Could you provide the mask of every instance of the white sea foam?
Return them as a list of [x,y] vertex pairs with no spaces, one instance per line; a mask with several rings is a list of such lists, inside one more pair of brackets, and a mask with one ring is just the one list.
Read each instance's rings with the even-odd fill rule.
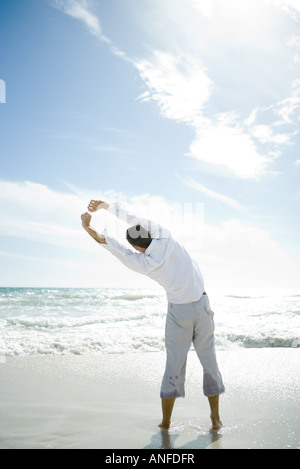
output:
[[[106,289],[51,289],[1,288],[0,293],[0,321],[1,355],[60,354],[151,352],[164,350],[164,328],[167,305],[165,294],[160,290]],[[269,291],[222,292],[218,291],[210,293],[210,302],[215,313],[216,333],[216,344],[218,349],[274,347],[300,347],[300,291]]]

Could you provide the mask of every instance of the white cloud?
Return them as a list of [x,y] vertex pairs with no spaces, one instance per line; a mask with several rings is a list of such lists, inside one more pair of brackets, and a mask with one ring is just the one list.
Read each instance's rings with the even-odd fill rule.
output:
[[194,158],[207,163],[223,167],[240,178],[243,179],[257,179],[264,174],[270,161],[268,157],[259,153],[256,148],[255,144],[249,133],[245,132],[242,127],[237,124],[231,127],[227,124],[220,121],[216,123],[208,119],[203,119],[202,123],[196,130],[196,137],[190,146],[190,151],[188,155]]
[[241,220],[229,220],[219,225],[205,225],[205,247],[200,258],[202,263],[208,289],[215,285],[229,287],[242,288],[247,287],[260,288],[269,287],[267,288],[286,287],[297,288],[297,279],[300,275],[300,263],[290,258],[288,254],[272,237],[268,231]]
[[214,9],[214,5],[212,0],[187,0],[191,7],[197,10],[203,15],[209,18],[213,18]]
[[[201,55],[193,44],[199,44],[198,50],[203,50],[203,43],[199,38],[206,37],[205,50],[210,50],[208,28],[213,32],[213,40],[231,44],[230,39],[234,38],[234,49],[242,42],[238,38],[261,49],[261,44],[266,44],[266,52],[269,48],[272,56],[275,42],[273,35],[274,19],[278,12],[271,0],[253,0],[245,2],[234,0],[224,2],[217,0],[188,0],[185,12],[176,1],[172,10],[172,19],[176,18],[173,10],[177,9],[178,14],[184,13],[185,22],[191,30],[183,47],[187,52],[184,56],[172,53],[156,52],[146,60],[141,60],[135,63],[147,88],[146,92],[140,97],[142,101],[152,101],[156,103],[164,117],[188,124],[195,129],[195,137],[190,146],[188,155],[198,160],[215,166],[217,170],[223,169],[241,179],[259,179],[270,171],[273,160],[281,155],[284,147],[293,143],[293,138],[299,131],[291,130],[278,131],[278,127],[283,124],[293,126],[299,123],[299,111],[300,107],[299,88],[297,81],[293,83],[294,89],[291,96],[263,109],[254,107],[247,120],[233,111],[223,113],[211,111],[215,93],[220,92],[220,79],[215,71],[210,71],[200,59]],[[260,98],[264,100],[273,86],[268,83],[268,76],[263,76],[263,69],[255,71],[255,66],[252,73],[261,74],[262,87],[265,95]],[[224,50],[218,42],[218,52],[212,51],[223,65],[219,55]],[[237,80],[239,71],[233,68],[232,73],[233,83]],[[185,27],[178,17],[177,25],[182,34]],[[281,2],[297,8],[297,1]],[[240,70],[244,62],[241,54],[241,61],[238,65]],[[248,87],[254,83],[245,83],[245,95]],[[277,60],[270,67],[279,65]],[[194,11],[194,18],[189,17]],[[260,97],[258,88],[256,96]],[[186,12],[189,6],[191,13]],[[266,40],[261,41],[264,34]],[[195,10],[200,13],[198,18]],[[270,111],[267,116],[266,110]]]
[[[170,226],[173,232],[181,239],[189,239],[196,230],[201,231],[203,222],[202,213],[196,205],[192,210],[197,220],[193,220],[191,216],[191,205],[181,200],[171,205],[162,197],[146,195],[135,197],[128,197],[124,194],[111,191],[104,193],[91,193],[78,191],[73,187],[73,194],[60,193],[51,189],[44,185],[31,182],[13,182],[0,180],[0,210],[1,214],[0,223],[0,235],[11,236],[62,247],[70,247],[83,251],[96,251],[100,250],[95,242],[87,237],[81,226],[80,215],[87,210],[88,202],[93,198],[110,202],[119,201],[128,206],[133,212]],[[110,215],[105,211],[100,211],[93,215],[93,226],[101,233],[105,227],[110,233],[126,244],[125,237],[125,225],[118,223],[115,218]]]
[[202,62],[192,57],[177,56],[159,51],[155,51],[150,59],[136,60],[135,65],[140,73],[142,79],[148,88],[147,92],[142,94],[139,99],[145,102],[151,100],[155,101],[158,105],[164,117],[191,124],[197,119],[211,94],[212,83]]
[[295,64],[299,64],[300,62],[300,36],[298,35],[292,35],[287,42],[287,45],[296,50],[296,52],[294,56],[294,62]]
[[[290,144],[297,131],[291,132],[278,132],[277,127],[283,123],[292,125],[297,121],[300,107],[299,84],[297,80],[293,83],[293,90],[291,96],[267,108],[253,110],[248,118],[243,120],[234,112],[220,113],[211,117],[205,117],[207,105],[213,94],[215,86],[201,60],[196,59],[190,56],[177,56],[172,54],[155,51],[150,58],[133,62],[148,89],[138,98],[144,102],[154,101],[158,106],[162,115],[167,118],[185,123],[195,129],[195,138],[190,146],[188,155],[200,161],[223,168],[232,174],[242,179],[257,179],[266,174],[272,161],[281,154],[277,146]],[[256,124],[256,119],[268,110],[272,112],[273,123]],[[272,144],[273,148],[265,150],[260,145]],[[279,116],[281,120],[275,121]]]
[[0,190],[1,194],[0,209],[2,215],[0,221],[0,234],[7,236],[15,236],[35,241],[39,241],[62,246],[78,247],[81,245],[80,220],[77,213],[84,210],[83,201],[75,195],[58,193],[41,184],[29,182],[15,183],[7,181],[0,181]]
[[[225,2],[218,0],[190,0],[183,6],[181,2],[174,0],[171,16],[183,33],[185,27],[178,15],[184,14],[184,24],[193,25],[192,32],[187,35],[185,46],[187,52],[177,54],[155,50],[148,58],[132,59],[113,45],[112,41],[103,35],[99,20],[88,0],[56,0],[56,6],[70,16],[84,23],[90,32],[100,40],[108,43],[112,53],[127,61],[137,69],[146,88],[138,99],[143,102],[155,102],[163,117],[185,123],[195,129],[195,137],[190,146],[188,155],[227,171],[241,179],[257,179],[266,174],[274,158],[281,154],[277,146],[290,144],[295,133],[287,132],[279,132],[275,129],[282,124],[293,125],[299,118],[300,101],[298,84],[293,83],[295,88],[291,96],[269,107],[278,121],[255,123],[262,110],[255,108],[246,120],[232,112],[209,114],[207,110],[216,89],[216,85],[200,57],[194,44],[200,44],[199,39],[203,31],[206,38],[207,30],[213,31],[214,40],[227,40],[232,36],[236,40],[262,42],[260,31],[264,36],[272,23],[274,9],[270,10],[271,4],[275,4],[281,8],[298,9],[298,2],[294,0],[281,0],[274,3],[270,0],[252,0],[245,3],[238,0],[229,0]],[[250,18],[255,20],[255,35],[251,21],[244,22]],[[166,16],[165,5],[157,9]],[[261,146],[268,144],[267,151]],[[200,13],[198,18],[196,11]]]
[[[161,113],[164,117],[188,124],[195,129],[195,138],[190,146],[188,155],[198,160],[225,169],[232,174],[242,179],[257,179],[266,174],[273,160],[282,154],[278,147],[291,144],[298,131],[288,132],[278,132],[278,127],[284,124],[293,125],[299,121],[300,99],[300,89],[298,79],[292,83],[293,90],[291,96],[265,108],[257,108],[253,110],[248,118],[243,120],[234,112],[220,113],[210,117],[206,117],[206,107],[214,92],[215,86],[202,62],[190,56],[183,57],[157,51],[149,59],[136,61],[135,65],[148,89],[139,98],[145,102],[152,100],[158,105]],[[268,117],[268,123],[255,123],[259,118],[266,117],[267,110],[272,115]],[[261,146],[269,144],[267,149]]]
[[167,118],[183,122],[195,128],[196,137],[190,146],[189,156],[213,165],[222,166],[240,178],[257,178],[264,174],[267,166],[271,159],[259,153],[250,134],[235,122],[237,118],[234,113],[218,114],[216,123],[213,119],[203,117],[205,106],[211,95],[213,87],[213,83],[201,61],[188,57],[177,57],[173,55],[155,51],[151,60],[142,60],[135,63],[148,90],[139,98],[143,101],[153,100],[157,103],[163,116]]
[[281,8],[289,13],[296,19],[299,18],[294,14],[300,12],[300,0],[272,0],[275,5]]
[[244,209],[242,205],[236,200],[232,198],[216,192],[209,189],[205,186],[191,179],[187,180],[178,176],[179,179],[190,187],[200,192],[201,192],[208,197],[219,201],[238,210],[242,210]]
[[[170,228],[176,238],[183,242],[202,268],[209,287],[220,286],[295,286],[300,274],[300,266],[289,258],[288,254],[272,237],[268,231],[240,220],[232,220],[216,225],[205,223],[201,213],[187,203],[170,204],[164,198],[151,196],[146,194],[128,198],[123,194],[114,193],[90,194],[85,193],[67,194],[56,192],[43,185],[29,182],[19,183],[0,181],[1,196],[0,207],[1,214],[0,225],[0,235],[12,236],[36,242],[77,249],[84,256],[82,260],[60,259],[61,249],[51,265],[51,272],[39,270],[34,278],[34,272],[27,273],[31,280],[36,279],[38,284],[43,284],[44,277],[53,285],[57,285],[58,279],[70,286],[72,277],[76,285],[120,285],[126,286],[137,285],[143,286],[144,278],[129,272],[116,260],[89,238],[80,226],[80,213],[85,210],[89,199],[98,196],[111,202],[120,200],[128,204],[129,208],[139,215],[155,219]],[[19,254],[5,252],[2,247],[0,255],[9,262],[13,262],[16,267],[23,262],[50,262],[46,247],[45,254],[42,258],[26,252]],[[99,211],[95,219],[95,224],[112,223],[105,218],[109,214]],[[124,226],[119,232],[124,240]],[[114,224],[110,224],[109,231],[114,229]],[[62,278],[62,267],[64,276],[69,275],[67,279]],[[203,234],[199,237],[199,227]]]
[[[279,146],[285,146],[293,144],[295,142],[294,138],[300,133],[298,129],[300,120],[300,80],[294,80],[292,83],[292,90],[291,95],[267,107],[259,107],[253,110],[248,118],[244,120],[243,124],[248,133],[260,143],[263,144],[273,144],[274,150],[270,151],[269,155],[272,159],[273,155],[279,156],[282,152],[278,150]],[[287,132],[279,132],[280,126],[291,130]],[[257,122],[269,121],[268,124],[257,123]]]
[[277,103],[274,107],[274,111],[275,115],[279,116],[281,120],[277,121],[274,125],[279,125],[294,124],[300,120],[300,97],[292,96],[281,101]]
[[281,133],[274,134],[273,130],[272,130],[271,126],[267,125],[256,125],[251,131],[252,135],[262,143],[264,144],[267,143],[273,143],[278,145],[283,144],[288,144],[291,140],[291,139],[295,134],[296,133],[286,134],[279,134]]
[[300,36],[296,35],[293,35],[288,39],[287,44],[288,45],[292,47],[300,48]]

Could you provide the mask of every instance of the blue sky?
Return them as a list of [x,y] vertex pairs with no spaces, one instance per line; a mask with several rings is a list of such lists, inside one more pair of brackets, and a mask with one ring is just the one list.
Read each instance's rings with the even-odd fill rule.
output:
[[[153,286],[142,278],[128,272],[104,251],[87,238],[80,226],[80,216],[91,198],[125,202],[133,209],[165,222],[197,259],[209,286],[244,287],[251,286],[298,287],[300,278],[299,217],[300,189],[299,124],[300,120],[300,4],[297,0],[77,0],[12,0],[0,3],[0,99],[0,159],[0,286]],[[100,229],[105,223],[116,229],[112,220],[98,213],[94,222]],[[200,222],[203,229],[192,237],[193,227]]]

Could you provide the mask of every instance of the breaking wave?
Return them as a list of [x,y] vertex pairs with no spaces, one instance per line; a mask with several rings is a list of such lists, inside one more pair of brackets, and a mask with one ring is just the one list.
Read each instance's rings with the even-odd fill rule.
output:
[[[160,290],[118,289],[53,289],[0,288],[0,355],[57,354],[116,353],[133,353],[162,351],[165,347],[164,342],[164,335],[167,301],[164,292]],[[276,293],[264,292],[249,292],[213,293],[209,298],[215,314],[217,348],[225,350],[236,348],[289,347],[296,348],[300,347],[300,296],[299,291]]]

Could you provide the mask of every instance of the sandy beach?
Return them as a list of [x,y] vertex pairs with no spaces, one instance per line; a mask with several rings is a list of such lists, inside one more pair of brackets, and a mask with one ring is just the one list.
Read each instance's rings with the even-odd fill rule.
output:
[[224,426],[219,432],[211,432],[207,400],[202,393],[202,371],[194,352],[190,352],[187,370],[186,398],[177,400],[170,432],[161,432],[158,427],[161,416],[159,393],[165,358],[164,352],[139,354],[42,356],[8,357],[5,363],[0,363],[0,449],[205,449],[250,448],[282,449],[300,448],[300,420],[299,415],[300,393],[300,349],[275,349],[240,349],[233,351],[220,351],[217,356],[227,390],[221,399],[221,415]]

